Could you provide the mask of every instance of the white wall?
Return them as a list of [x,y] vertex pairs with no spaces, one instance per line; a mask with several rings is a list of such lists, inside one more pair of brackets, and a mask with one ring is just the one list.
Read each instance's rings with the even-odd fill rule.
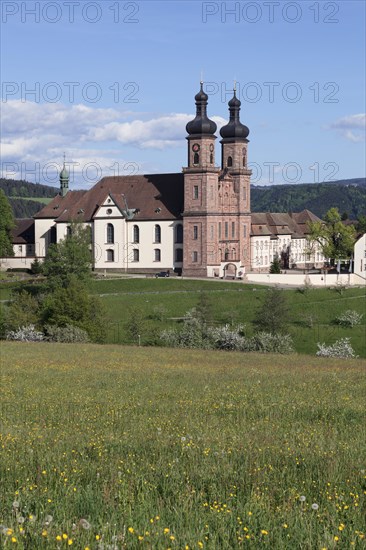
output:
[[247,273],[245,279],[248,282],[252,283],[275,284],[287,285],[300,287],[304,285],[307,280],[313,285],[319,287],[335,286],[337,284],[352,285],[360,283],[355,278],[353,274],[344,274],[340,275],[334,274],[275,274],[253,273]]
[[46,255],[47,249],[50,243],[50,230],[52,226],[56,226],[54,220],[50,219],[35,219],[35,253],[37,257],[42,258]]
[[359,238],[354,247],[354,272],[357,276],[366,281],[366,233]]

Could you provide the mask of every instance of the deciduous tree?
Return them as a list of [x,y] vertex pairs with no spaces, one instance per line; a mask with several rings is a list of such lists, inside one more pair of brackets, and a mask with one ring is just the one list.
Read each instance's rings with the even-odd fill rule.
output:
[[48,278],[49,287],[67,287],[71,278],[75,277],[79,280],[84,282],[88,280],[91,274],[91,253],[90,249],[91,243],[91,235],[90,228],[76,222],[71,225],[70,234],[56,244],[50,245],[42,269],[43,274]]
[[334,262],[339,259],[347,259],[351,257],[355,240],[355,228],[351,225],[343,225],[341,217],[337,208],[331,208],[324,217],[324,222],[310,222],[309,225],[310,232],[308,236],[309,243],[318,242],[325,257],[330,259]]
[[0,257],[10,257],[14,255],[13,247],[12,242],[11,231],[15,226],[14,218],[11,206],[10,206],[9,202],[2,189],[0,189]]

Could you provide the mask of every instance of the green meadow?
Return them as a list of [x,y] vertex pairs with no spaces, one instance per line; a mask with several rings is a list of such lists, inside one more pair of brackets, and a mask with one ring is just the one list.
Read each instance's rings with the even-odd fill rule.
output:
[[[177,278],[159,279],[151,278],[128,278],[96,279],[91,282],[90,292],[101,297],[108,313],[109,320],[107,342],[113,344],[138,344],[129,334],[126,325],[131,317],[138,316],[142,322],[140,340],[142,345],[159,345],[159,335],[162,330],[169,328],[180,328],[186,312],[196,306],[203,292],[206,296],[212,312],[211,323],[216,326],[222,324],[244,324],[247,335],[251,336],[256,331],[253,322],[256,312],[263,302],[267,287],[236,282],[193,280]],[[296,352],[312,355],[316,354],[318,342],[329,345],[341,338],[349,337],[356,354],[361,357],[366,357],[366,287],[342,290],[333,288],[323,289],[289,289],[283,290],[287,298],[289,313],[288,333],[292,336]],[[336,324],[335,319],[348,309],[354,310],[363,315],[361,324],[352,328],[345,328]],[[0,298],[2,305],[11,298],[11,291],[20,285],[29,288],[30,281],[16,282],[11,279],[0,284]],[[37,284],[42,285],[41,279]]]
[[[148,279],[122,279],[93,281],[92,292],[100,295],[109,313],[111,324],[108,336],[109,343],[133,343],[126,330],[126,323],[131,316],[131,311],[138,310],[145,321],[141,336],[141,343],[151,343],[151,334],[157,334],[164,329],[174,327],[178,329],[186,312],[197,305],[201,291],[206,294],[212,308],[213,324],[244,324],[249,335],[255,333],[253,322],[257,309],[261,306],[267,287],[244,284],[240,282],[209,281],[147,278]],[[312,289],[301,292],[297,289],[285,289],[290,315],[288,331],[293,338],[297,353],[315,354],[317,350],[317,342],[334,343],[338,338],[350,337],[353,348],[360,357],[366,357],[366,288],[349,288],[341,293],[335,289]],[[335,318],[348,309],[354,310],[363,315],[362,324],[351,329],[341,327],[335,323]]]
[[108,345],[27,344],[3,342],[1,349],[1,438],[0,547],[25,549],[54,549],[72,547],[79,549],[216,549],[249,548],[326,550],[365,547],[366,444],[365,439],[365,363],[360,359],[345,362],[297,355],[286,356],[165,349]]

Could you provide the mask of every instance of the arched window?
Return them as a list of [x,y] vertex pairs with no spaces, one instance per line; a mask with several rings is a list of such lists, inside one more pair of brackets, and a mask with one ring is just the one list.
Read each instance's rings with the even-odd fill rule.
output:
[[136,225],[134,225],[133,228],[133,242],[135,243],[139,243],[139,227]]
[[161,260],[161,253],[160,249],[154,249],[154,261],[156,262],[160,262]]
[[110,249],[109,249],[106,251],[107,255],[107,262],[114,262],[114,251]]
[[133,260],[134,262],[138,262],[139,260],[139,250],[137,249],[133,249]]
[[210,164],[212,165],[214,162],[213,152],[212,154],[211,152],[210,157]]
[[114,243],[114,228],[113,224],[109,223],[107,225],[107,240],[106,242],[110,244]]
[[176,235],[175,242],[178,243],[183,243],[183,225],[181,224],[177,224],[176,227]]
[[154,230],[154,242],[156,243],[160,243],[161,241],[161,229],[160,225],[155,225]]
[[194,153],[194,158],[193,162],[195,165],[199,164],[199,155],[198,153]]
[[227,165],[228,167],[232,167],[233,161],[231,156],[229,156],[227,160]]

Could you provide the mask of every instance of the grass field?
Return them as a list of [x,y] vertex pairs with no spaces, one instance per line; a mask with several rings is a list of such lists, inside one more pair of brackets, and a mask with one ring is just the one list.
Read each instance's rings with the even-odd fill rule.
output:
[[[100,296],[107,309],[110,321],[108,336],[108,343],[136,344],[128,335],[126,324],[132,308],[142,311],[146,327],[141,332],[141,341],[144,345],[154,340],[150,334],[159,334],[163,329],[181,326],[179,319],[183,317],[187,311],[197,305],[201,291],[205,292],[209,298],[212,307],[214,324],[235,323],[244,323],[249,336],[254,332],[253,319],[264,298],[266,287],[233,282],[182,279],[178,278],[165,279],[145,278],[127,278],[123,279],[93,280],[90,292]],[[341,294],[334,289],[311,289],[303,294],[295,289],[285,290],[290,312],[290,320],[288,331],[293,338],[296,352],[314,355],[317,350],[317,342],[333,343],[340,338],[349,337],[357,355],[366,358],[366,288],[349,288]],[[335,323],[335,318],[348,309],[354,310],[363,315],[362,324],[351,329],[341,327]],[[2,301],[9,299],[11,291],[18,283],[7,283],[0,285],[0,297]],[[156,309],[161,312],[156,316]]]
[[[101,295],[109,313],[112,323],[108,339],[110,343],[131,343],[125,328],[125,324],[131,308],[140,308],[144,313],[146,324],[146,335],[142,334],[142,341],[147,340],[149,332],[180,325],[174,318],[182,317],[186,312],[197,304],[200,291],[205,291],[209,297],[213,311],[214,321],[218,324],[235,322],[245,324],[250,335],[255,331],[252,324],[256,311],[263,301],[266,287],[229,282],[168,279],[125,279],[117,280],[94,281],[92,289],[93,292]],[[294,289],[286,290],[291,319],[288,332],[293,336],[296,351],[300,353],[316,354],[318,342],[332,343],[341,337],[350,337],[357,356],[366,357],[366,288],[349,288],[341,296],[335,289],[312,289],[303,294]],[[343,328],[334,323],[335,318],[347,309],[356,310],[363,315],[362,324],[351,329]],[[154,314],[155,308],[163,308],[164,312],[161,320],[157,320]],[[309,318],[312,322],[309,327]]]
[[24,549],[90,548],[216,549],[249,548],[326,550],[365,547],[365,379],[364,360],[330,361],[302,356],[278,357],[266,355],[90,345],[26,344],[3,342],[1,350],[1,439],[0,546]]

